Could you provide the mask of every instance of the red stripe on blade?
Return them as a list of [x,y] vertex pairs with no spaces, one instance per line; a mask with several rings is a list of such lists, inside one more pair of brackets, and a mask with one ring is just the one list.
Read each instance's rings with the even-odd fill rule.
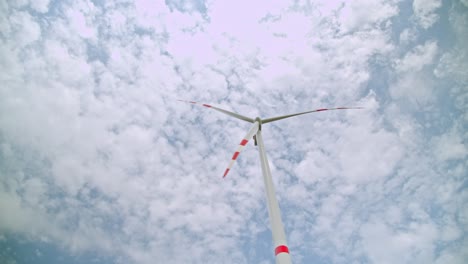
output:
[[318,109],[316,110],[317,112],[321,111],[325,111],[329,109],[324,109],[326,108],[322,109]]
[[281,246],[276,247],[275,252],[275,256],[281,253],[288,253],[289,255],[289,250],[287,246],[283,245],[279,245]]
[[232,158],[232,160],[236,160],[240,153],[239,152],[235,152]]
[[245,146],[247,144],[248,140],[244,139],[243,139],[240,144],[240,145]]
[[230,169],[226,169],[224,173],[223,178],[226,177],[226,176],[228,173]]
[[210,108],[213,106],[207,104],[203,104],[203,106]]

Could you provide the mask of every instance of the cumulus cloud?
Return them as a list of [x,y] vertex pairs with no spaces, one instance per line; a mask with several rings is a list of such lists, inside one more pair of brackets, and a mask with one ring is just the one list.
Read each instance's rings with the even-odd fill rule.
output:
[[444,134],[437,138],[434,138],[435,149],[437,154],[437,158],[441,161],[453,160],[454,159],[463,160],[466,156],[468,151],[465,145],[460,137],[461,135],[456,132]]
[[[361,227],[361,234],[363,238],[363,247],[367,253],[371,262],[388,263],[393,263],[393,261],[397,261],[408,262],[414,260],[418,262],[432,262],[433,240],[434,242],[437,233],[435,227],[430,224],[423,224],[411,223],[409,228],[406,230],[397,231],[381,222],[370,221],[370,222]],[[415,250],[417,247],[418,251]]]
[[417,33],[418,33],[415,29],[411,28],[407,28],[401,32],[399,36],[399,40],[400,44],[405,45],[409,44],[417,39]]
[[[363,106],[362,110],[323,112],[264,125],[264,135],[291,252],[294,262],[341,263],[414,263],[461,262],[466,254],[463,232],[468,220],[464,208],[467,196],[463,183],[466,166],[466,142],[461,111],[465,107],[463,93],[466,79],[463,66],[466,15],[450,8],[451,31],[458,38],[453,47],[411,25],[394,26],[395,21],[403,17],[399,1],[337,1],[252,3],[244,1],[234,3],[181,1],[137,1],[116,2],[88,1],[21,1],[0,4],[0,78],[3,84],[0,88],[0,211],[0,235],[6,244],[20,236],[32,243],[43,241],[71,255],[85,255],[90,252],[130,263],[152,263],[158,257],[172,263],[268,263],[274,260],[257,149],[250,141],[228,178],[222,180],[221,175],[239,141],[249,126],[209,109],[179,103],[176,99],[187,99],[210,103],[245,115],[268,117],[330,106]],[[413,4],[414,16],[422,28],[426,29],[438,22],[438,9],[450,7],[436,0],[427,5],[416,0]],[[377,87],[370,84],[376,79],[382,80]]]
[[403,58],[396,60],[395,67],[396,73],[398,76],[396,84],[392,86],[390,91],[393,98],[400,100],[406,100],[413,104],[423,107],[430,103],[434,103],[435,89],[430,77],[431,75],[429,69],[433,68],[438,49],[437,43],[433,41],[427,41],[425,44],[416,46],[413,50],[406,53]]
[[389,23],[388,19],[394,16],[398,13],[398,8],[396,2],[388,1],[349,1],[344,3],[343,16],[342,25],[349,30],[367,28],[373,28],[381,26],[381,23]]
[[437,22],[439,18],[439,16],[436,12],[441,6],[442,5],[442,1],[438,0],[415,0],[413,3],[413,9],[415,18],[417,22],[422,28],[426,29],[430,28],[433,24]]
[[432,64],[437,53],[437,43],[432,41],[427,41],[424,45],[420,45],[416,47],[410,52],[405,55],[402,59],[398,61],[396,67],[397,71],[403,72],[414,71],[419,71],[425,66]]

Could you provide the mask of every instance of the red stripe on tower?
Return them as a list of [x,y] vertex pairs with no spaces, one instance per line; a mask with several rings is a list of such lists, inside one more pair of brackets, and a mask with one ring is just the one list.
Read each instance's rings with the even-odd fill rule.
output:
[[243,139],[240,144],[240,145],[245,146],[247,144],[248,140],[244,139]]
[[281,245],[277,247],[276,246],[275,252],[275,256],[281,253],[288,253],[289,255],[289,250],[287,246],[285,245]]
[[236,160],[238,156],[240,153],[241,152],[235,152],[232,158],[232,160]]

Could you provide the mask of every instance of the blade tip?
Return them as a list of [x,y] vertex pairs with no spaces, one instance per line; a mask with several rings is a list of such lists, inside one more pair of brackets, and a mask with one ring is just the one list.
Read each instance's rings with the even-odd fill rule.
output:
[[176,99],[178,101],[186,103],[195,104],[199,104],[197,102],[193,101],[186,100]]

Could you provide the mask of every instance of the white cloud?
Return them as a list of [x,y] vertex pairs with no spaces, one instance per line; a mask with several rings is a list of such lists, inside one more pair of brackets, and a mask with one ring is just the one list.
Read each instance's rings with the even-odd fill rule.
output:
[[41,30],[38,24],[30,14],[26,12],[15,12],[10,15],[9,19],[11,24],[11,36],[12,40],[16,46],[23,47],[34,42],[34,41],[38,40],[41,34]]
[[425,44],[416,46],[413,50],[406,53],[402,59],[396,60],[395,67],[398,76],[397,81],[390,89],[390,93],[393,98],[399,100],[405,100],[419,107],[424,107],[435,102],[434,82],[431,79],[428,70],[433,67],[438,51],[438,46],[436,42],[432,41],[427,41]]
[[16,194],[8,191],[3,188],[0,194],[0,208],[2,211],[2,215],[0,218],[0,226],[3,232],[21,232],[24,230],[30,233],[36,233],[43,230],[36,230],[40,227],[44,227],[47,222],[43,215],[39,212],[35,210],[29,208],[25,208],[21,206],[21,198]]
[[433,24],[437,22],[439,18],[439,16],[436,12],[441,6],[443,1],[439,0],[414,0],[413,3],[413,10],[415,18],[417,22],[422,28],[426,29],[430,28]]
[[[27,0],[18,0],[20,1],[15,1],[10,4],[12,7],[17,8],[21,8],[27,5],[28,3],[29,5],[29,1]],[[8,6],[9,4],[8,2],[5,2],[1,4],[4,5]]]
[[462,136],[459,131],[451,131],[433,139],[435,146],[434,148],[436,156],[441,162],[449,160],[461,160],[465,159],[468,153],[468,150],[465,144],[463,143]]
[[[94,6],[92,2],[85,2],[82,6],[78,6],[74,8],[70,8],[65,11],[66,19],[70,26],[66,28],[63,33],[67,34],[77,35],[83,38],[91,39],[95,39],[97,32],[97,28],[93,26],[94,20],[96,15],[96,11]],[[122,22],[120,18],[120,20],[116,19],[116,20],[109,24],[112,30],[118,30],[114,27],[118,27]],[[109,16],[112,18],[112,15]]]
[[[10,3],[12,7],[19,9],[23,8],[27,6],[31,7],[34,11],[42,13],[47,13],[50,1],[51,0],[17,0],[19,1],[14,1]],[[4,3],[7,4],[9,3]]]
[[[400,15],[397,1],[260,3],[240,2],[233,3],[206,2],[206,13],[198,13],[193,5],[187,13],[183,7],[170,9],[164,2],[121,2],[54,2],[61,15],[28,13],[27,3],[0,4],[10,20],[2,20],[1,79],[5,84],[0,87],[0,167],[0,209],[9,213],[0,217],[0,230],[27,235],[33,242],[43,239],[77,254],[88,251],[111,255],[127,263],[152,263],[157,256],[173,263],[259,263],[273,260],[257,149],[250,143],[227,179],[221,180],[222,172],[248,125],[206,109],[180,103],[174,99],[200,100],[251,116],[271,116],[322,107],[341,106],[365,106],[363,110],[325,112],[290,119],[264,126],[265,139],[293,258],[306,263],[322,258],[322,263],[376,262],[425,263],[447,260],[459,261],[464,255],[460,239],[466,219],[463,209],[466,192],[461,190],[466,149],[459,121],[448,124],[454,129],[442,129],[434,138],[411,110],[403,107],[404,101],[430,103],[438,99],[431,83],[437,56],[442,52],[437,38],[419,44],[420,32],[408,30],[399,33],[406,46],[402,48],[392,41],[393,28],[392,19]],[[379,77],[370,62],[377,56],[395,65],[382,70],[391,78],[380,87],[369,87],[369,81]],[[454,75],[454,50],[449,49],[437,67],[440,78],[451,75],[461,84],[463,72]],[[30,7],[44,13],[51,4],[45,1]],[[435,253],[441,240],[444,245],[440,255]],[[425,16],[436,12],[422,8]],[[448,102],[464,103],[449,97]],[[449,116],[440,110],[438,117]]]
[[416,71],[420,71],[424,67],[433,63],[438,50],[438,46],[436,42],[432,41],[427,41],[424,45],[420,45],[416,47],[410,52],[405,55],[402,59],[397,61],[396,67],[397,71],[403,72]]
[[356,29],[368,28],[372,28],[381,26],[380,23],[386,22],[390,18],[398,14],[397,2],[391,1],[344,1],[343,3],[344,7],[342,11],[343,13],[342,17],[343,17],[342,23],[344,28],[348,31]]
[[449,77],[454,77],[454,79],[464,82],[468,81],[468,71],[466,67],[466,59],[468,58],[468,54],[465,50],[457,48],[451,52],[443,54],[435,71],[436,76],[440,78]]
[[392,86],[390,92],[393,99],[409,102],[406,107],[410,107],[426,109],[428,105],[435,103],[434,84],[428,79],[427,75],[419,73],[411,73],[409,74],[402,75],[396,84]]
[[449,11],[449,20],[452,28],[455,33],[456,37],[455,47],[447,52],[443,54],[434,72],[437,77],[442,78],[449,78],[459,82],[464,86],[468,80],[468,67],[467,63],[468,59],[468,49],[465,44],[468,39],[468,15],[462,11],[455,8]]
[[46,13],[48,10],[50,2],[50,0],[31,0],[30,3],[30,5],[35,11],[43,13]]
[[436,236],[436,230],[432,224],[409,223],[409,230],[395,231],[380,221],[373,220],[361,227],[361,235],[363,238],[363,244],[365,251],[368,255],[371,262],[380,263],[393,263],[397,262],[408,263],[413,261],[429,263],[434,259],[432,253],[434,249],[432,242]]
[[417,39],[418,35],[418,31],[412,28],[407,28],[400,33],[399,40],[400,44],[405,45],[407,45],[413,42]]

